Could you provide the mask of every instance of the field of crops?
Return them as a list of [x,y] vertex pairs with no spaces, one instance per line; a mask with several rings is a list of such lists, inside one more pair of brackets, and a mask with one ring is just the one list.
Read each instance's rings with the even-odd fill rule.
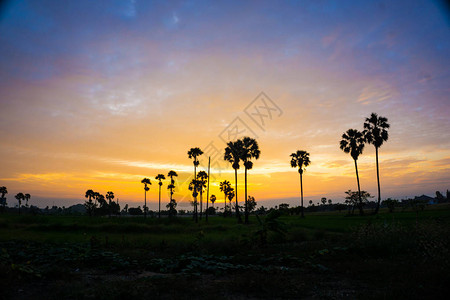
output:
[[105,299],[140,298],[181,299],[185,298],[220,299],[263,298],[269,299],[286,298],[337,299],[360,298],[369,299],[392,298],[408,299],[443,298],[447,295],[449,275],[450,206],[443,204],[427,207],[423,212],[399,211],[392,213],[383,211],[377,216],[347,216],[345,212],[335,212],[308,214],[305,219],[273,213],[266,216],[251,216],[250,225],[237,224],[235,218],[215,216],[196,224],[188,217],[169,219],[134,217],[87,217],[24,215],[0,215],[0,265],[2,298],[11,299]]

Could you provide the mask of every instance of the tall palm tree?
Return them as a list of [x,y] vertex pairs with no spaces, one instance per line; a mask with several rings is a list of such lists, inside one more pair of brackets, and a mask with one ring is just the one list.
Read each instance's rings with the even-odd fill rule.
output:
[[108,191],[106,194],[106,198],[109,202],[108,205],[109,217],[111,217],[111,202],[114,198],[115,197],[113,192],[112,191]]
[[379,170],[378,154],[378,150],[384,142],[388,140],[388,132],[387,130],[390,126],[386,117],[379,116],[375,113],[372,113],[370,117],[365,120],[364,126],[364,130],[363,132],[367,143],[374,145],[376,152],[376,163],[377,173],[378,195],[378,200],[375,212],[376,215],[379,210],[381,199],[380,187]]
[[202,214],[203,210],[202,203],[202,196],[204,188],[206,188],[206,185],[208,176],[206,172],[204,171],[200,171],[197,175],[198,184],[199,184],[200,200],[200,221],[202,218]]
[[22,200],[26,199],[25,198],[25,195],[23,193],[19,193],[15,195],[15,197],[18,202],[19,213],[20,215],[20,211]]
[[199,162],[198,157],[203,154],[203,152],[200,148],[196,147],[195,148],[191,148],[187,153],[189,158],[191,159],[191,158],[193,159],[194,169],[194,180],[196,177],[196,169],[199,164]]
[[28,194],[24,194],[24,199],[26,202],[26,207],[28,207],[28,201],[30,200],[31,196],[31,195],[27,193]]
[[210,198],[210,202],[212,203],[212,207],[214,208],[214,204],[216,200],[216,197],[213,193]]
[[[227,198],[228,194],[231,189],[231,183],[227,180],[223,180],[225,181],[220,182],[220,191],[224,193],[224,217],[226,214],[226,208]],[[231,211],[231,207],[230,205],[230,209]]]
[[158,174],[155,178],[155,179],[160,181],[158,182],[159,186],[159,205],[158,218],[162,217],[161,216],[161,187],[163,183],[162,184],[162,180],[165,180],[165,176],[162,174]]
[[1,186],[3,187],[0,187],[0,191],[1,197],[0,202],[3,207],[4,209],[6,205],[6,200],[5,196],[8,192],[6,187],[5,186]]
[[224,160],[229,162],[233,165],[232,166],[235,171],[235,186],[236,216],[238,220],[239,223],[243,223],[239,212],[239,207],[237,193],[237,171],[240,167],[239,163],[240,161],[240,151],[241,151],[243,147],[243,143],[240,139],[236,141],[232,142],[231,141],[227,143],[227,147],[225,149]]
[[173,197],[175,186],[175,182],[174,177],[177,177],[178,175],[175,171],[171,170],[170,172],[169,170],[168,176],[170,179],[170,183],[167,188],[168,189],[170,190],[170,200],[169,204],[171,202]]
[[193,217],[196,223],[198,223],[198,205],[197,200],[198,192],[200,189],[200,184],[199,180],[195,179],[192,179],[189,185],[188,189],[192,191],[193,192],[194,202],[193,201],[194,207],[194,213]]
[[144,194],[145,198],[144,203],[144,218],[146,218],[147,214],[146,196],[146,192],[149,191],[150,187],[149,189],[148,185],[151,185],[151,182],[149,178],[145,178],[141,180],[141,183],[145,184],[144,185]]
[[363,214],[362,204],[363,205],[361,194],[360,184],[358,171],[357,162],[358,157],[362,154],[365,144],[364,134],[355,129],[349,129],[342,135],[342,139],[340,142],[340,148],[346,153],[350,153],[350,154],[354,160],[355,167],[357,180],[358,190],[359,202],[359,206],[360,214]]
[[301,196],[301,217],[304,218],[303,194],[302,175],[303,173],[305,168],[310,164],[309,153],[305,151],[301,150],[297,150],[297,152],[295,152],[290,155],[291,157],[291,167],[296,168],[294,167],[298,167],[298,171],[300,175]]
[[243,162],[245,171],[245,224],[248,224],[249,220],[248,200],[247,197],[247,170],[252,169],[253,165],[252,158],[259,159],[260,153],[259,147],[257,142],[255,139],[248,137],[244,137],[242,140],[242,147],[240,153],[240,157]]
[[93,198],[95,197],[95,193],[92,189],[88,189],[85,194],[85,198],[88,198],[88,200],[85,204],[86,209],[90,217],[92,216],[92,215],[95,211],[96,207],[96,203],[93,202],[92,199]]
[[[198,157],[203,154],[203,152],[200,148],[196,147],[192,148],[187,152],[189,158],[192,159],[193,159],[194,169],[194,176],[193,180],[195,180],[197,179],[196,170],[197,166],[198,168],[199,162]],[[198,194],[197,191],[194,191],[193,194],[195,198],[194,201],[195,205],[197,205],[197,200],[196,198]],[[194,184],[192,188],[196,188],[198,184]],[[196,206],[194,206],[194,210],[196,211]],[[197,216],[194,216],[194,218],[197,218]]]

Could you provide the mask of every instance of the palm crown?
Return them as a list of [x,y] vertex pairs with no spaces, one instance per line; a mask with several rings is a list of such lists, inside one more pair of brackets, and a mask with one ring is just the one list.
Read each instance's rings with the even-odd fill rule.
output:
[[292,157],[291,162],[291,167],[296,168],[294,167],[298,167],[299,168],[298,172],[301,174],[303,174],[304,169],[310,164],[309,153],[305,151],[301,150],[298,150],[298,151],[291,154],[290,156]]
[[236,170],[240,168],[239,164],[241,156],[241,152],[243,148],[243,143],[240,139],[236,141],[232,142],[231,141],[227,143],[227,147],[225,149],[224,159],[232,164],[232,168]]
[[157,180],[159,180],[159,184],[161,187],[162,183],[162,180],[166,179],[164,178],[166,177],[162,174],[158,174],[155,178]]
[[141,183],[145,184],[144,185],[144,190],[147,191],[149,190],[149,187],[146,185],[151,185],[151,182],[149,178],[145,178],[141,180]]
[[240,156],[241,160],[243,160],[245,168],[247,169],[251,169],[253,165],[253,164],[254,163],[249,160],[253,158],[258,159],[260,155],[260,152],[258,144],[256,140],[249,137],[244,137],[242,141],[242,146],[240,150]]
[[372,113],[370,117],[365,119],[364,128],[364,135],[366,140],[369,144],[373,144],[378,149],[383,143],[383,142],[388,140],[388,133],[387,129],[391,126],[387,123],[388,119],[385,117],[379,116],[375,113]]
[[194,165],[197,166],[199,165],[199,161],[198,161],[197,157],[203,154],[203,152],[200,148],[196,147],[190,149],[187,154],[188,154],[189,158],[193,158],[194,160]]
[[361,132],[357,130],[353,129],[350,129],[342,135],[342,139],[340,142],[340,149],[341,149],[346,153],[350,153],[353,159],[357,160],[360,154],[362,154],[364,148],[365,142],[364,134]]

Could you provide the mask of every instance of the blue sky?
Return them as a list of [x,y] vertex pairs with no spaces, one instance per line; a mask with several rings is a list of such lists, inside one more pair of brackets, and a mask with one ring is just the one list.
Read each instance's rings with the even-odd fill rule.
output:
[[[168,162],[184,171],[191,165],[185,154],[188,148],[208,144],[263,90],[284,110],[284,115],[259,136],[263,155],[255,167],[254,188],[257,199],[279,201],[297,199],[297,179],[290,172],[286,157],[295,150],[306,149],[311,153],[310,188],[305,191],[307,196],[316,199],[325,196],[343,200],[343,191],[355,187],[352,162],[336,145],[344,130],[361,127],[365,117],[375,112],[388,117],[391,123],[391,138],[383,147],[382,170],[387,196],[405,197],[449,188],[450,153],[449,118],[450,33],[448,11],[439,1],[142,1],[8,1],[2,6],[0,28],[0,132],[4,140],[0,153],[0,161],[4,166],[0,182],[14,192],[29,192],[44,203],[78,198],[87,188],[122,191],[125,199],[137,202],[140,196],[139,177],[165,172]],[[373,150],[368,146],[361,160],[363,188],[375,194]],[[183,171],[181,177],[187,178],[188,173]],[[269,187],[273,181],[278,187]]]

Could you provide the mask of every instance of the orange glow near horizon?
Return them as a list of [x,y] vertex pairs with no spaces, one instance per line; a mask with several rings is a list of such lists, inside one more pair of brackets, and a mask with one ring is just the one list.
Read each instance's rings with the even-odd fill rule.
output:
[[[414,18],[393,6],[383,11],[369,3],[335,6],[292,3],[259,5],[248,3],[244,14],[236,14],[230,24],[228,13],[238,11],[236,7],[220,4],[220,9],[211,13],[207,7],[194,3],[195,8],[139,5],[133,12],[80,5],[82,23],[66,12],[64,7],[47,7],[21,6],[12,1],[0,23],[0,137],[0,186],[8,187],[7,202],[11,206],[15,205],[14,195],[19,192],[31,194],[30,204],[42,207],[54,204],[59,206],[83,203],[85,191],[89,189],[103,193],[113,191],[122,204],[143,205],[144,191],[140,181],[146,176],[153,181],[147,196],[151,209],[155,209],[158,198],[158,186],[153,177],[173,170],[178,172],[176,198],[179,209],[191,209],[187,182],[195,169],[186,152],[193,147],[204,149],[212,142],[219,151],[212,161],[211,193],[217,196],[216,206],[223,204],[223,196],[218,187],[219,182],[226,179],[234,186],[234,171],[223,159],[225,132],[237,120],[241,120],[249,135],[258,141],[262,156],[248,173],[248,194],[254,196],[260,205],[299,204],[300,185],[298,171],[290,167],[290,154],[298,150],[309,151],[311,162],[304,175],[304,193],[306,205],[310,199],[315,203],[323,197],[342,202],[348,189],[357,189],[353,159],[338,148],[341,134],[350,128],[362,130],[364,119],[374,112],[390,119],[389,139],[380,149],[381,196],[399,199],[424,194],[430,195],[450,188],[450,108],[448,100],[449,56],[448,25],[433,4],[413,5],[421,13]],[[358,161],[362,189],[377,195],[374,146],[368,144]],[[263,127],[246,112],[260,92],[265,92],[278,108],[270,112],[259,106],[261,113],[265,114]],[[240,166],[238,200],[244,201],[244,169]],[[166,179],[162,188],[162,202],[164,209],[169,198]],[[199,168],[206,170],[206,153]],[[201,19],[193,11],[203,12]]]

